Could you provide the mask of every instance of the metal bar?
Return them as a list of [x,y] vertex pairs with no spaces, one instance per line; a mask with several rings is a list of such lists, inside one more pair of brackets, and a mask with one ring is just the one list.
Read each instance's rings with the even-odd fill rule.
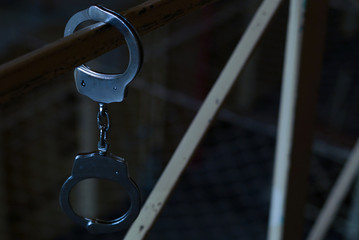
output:
[[[105,24],[96,24],[91,27],[81,30],[68,37],[61,39],[32,52],[0,66],[0,102],[8,101],[17,97],[36,86],[52,80],[57,76],[105,53],[115,48],[123,43],[122,35],[112,26]],[[124,16],[132,23],[141,36],[166,24],[192,11],[200,8],[217,0],[151,0],[120,13]]]
[[176,150],[165,169],[145,203],[138,217],[132,225],[124,239],[130,240],[135,239],[143,239],[150,229],[161,210],[179,178],[189,161],[192,155],[209,126],[213,121],[215,115],[220,108],[225,98],[232,87],[239,74],[243,69],[254,49],[275,12],[280,4],[281,0],[266,0],[262,2],[255,15],[235,49],[229,60],[212,88],[206,98],[203,104],[185,134]]
[[358,172],[359,166],[359,139],[358,139],[351,153],[349,158],[339,176],[328,197],[317,219],[314,224],[312,229],[309,234],[307,240],[319,240],[324,239],[325,235],[327,232],[344,198],[348,194],[349,189],[356,177]]
[[323,47],[326,23],[327,1],[305,0],[290,0],[290,6],[285,59],[279,117],[273,182],[268,233],[268,240],[290,239],[294,240],[301,239],[304,216],[305,200],[314,128],[317,94],[316,90],[320,78]]
[[291,0],[290,3],[289,15],[287,31],[287,37],[285,54],[285,58],[280,106],[279,119],[275,157],[274,173],[272,190],[268,236],[268,240],[278,240],[282,238],[285,219],[283,219],[285,212],[285,202],[288,177],[288,170],[290,162],[290,154],[293,135],[294,125],[296,97],[298,77],[299,59],[302,35],[301,26],[304,16],[304,12],[302,8],[303,4],[303,0],[299,1]]

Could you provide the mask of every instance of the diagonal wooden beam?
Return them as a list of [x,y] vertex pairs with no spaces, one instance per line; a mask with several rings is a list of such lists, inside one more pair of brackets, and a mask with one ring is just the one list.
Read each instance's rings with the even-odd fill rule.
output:
[[[41,84],[51,81],[57,76],[70,70],[115,48],[124,43],[122,36],[114,27],[104,24],[97,24],[93,26],[82,30],[70,36],[56,41],[30,53],[4,64],[0,66],[0,102],[8,101],[21,95],[25,92]],[[141,36],[171,22],[176,19],[192,11],[200,8],[217,0],[151,0],[120,13],[129,20]]]
[[144,239],[153,224],[161,211],[174,187],[191,158],[191,157],[213,120],[240,73],[241,73],[272,18],[281,3],[281,0],[264,0],[258,9],[256,13],[218,78],[182,139],[173,155],[141,210],[139,215],[125,236],[124,240],[137,240]]
[[351,153],[333,187],[325,202],[323,207],[320,212],[306,240],[320,240],[324,239],[342,203],[349,191],[351,186],[355,180],[358,174],[359,164],[359,139],[358,139]]

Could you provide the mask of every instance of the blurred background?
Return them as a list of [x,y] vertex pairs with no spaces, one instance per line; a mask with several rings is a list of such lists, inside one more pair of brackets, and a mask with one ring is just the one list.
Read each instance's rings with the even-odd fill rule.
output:
[[[225,103],[221,112],[199,147],[147,239],[266,239],[277,119],[278,115],[288,4],[285,0],[247,66]],[[138,183],[144,200],[151,190],[210,88],[217,77],[259,4],[261,0],[221,0],[142,37],[145,59],[141,74],[131,83],[128,95],[124,102],[111,104],[109,108],[112,125],[110,131],[110,152],[127,159],[131,176]],[[62,184],[70,174],[73,160],[77,153],[95,151],[98,138],[96,119],[97,104],[77,94],[71,71],[47,84],[0,106],[0,240],[31,239],[121,239],[125,232],[98,236],[91,235],[68,219],[58,206],[58,195]],[[311,166],[310,185],[305,216],[305,236],[315,220],[359,133],[359,82],[355,80],[359,75],[359,32],[358,23],[359,3],[354,0],[334,0],[330,2],[323,68],[320,84],[317,123]],[[98,2],[86,0],[66,1],[2,0],[0,11],[0,24],[2,31],[0,43],[0,62],[4,63],[61,38],[67,21],[73,14]],[[129,203],[126,193],[117,184],[89,179],[78,185],[71,195],[72,203],[79,214],[112,219],[125,211]],[[359,182],[353,185],[325,239],[359,239]],[[127,47],[122,48],[90,63],[96,69],[113,72],[124,70],[127,60]],[[114,10],[121,11],[144,1],[128,1],[103,0],[101,4]]]

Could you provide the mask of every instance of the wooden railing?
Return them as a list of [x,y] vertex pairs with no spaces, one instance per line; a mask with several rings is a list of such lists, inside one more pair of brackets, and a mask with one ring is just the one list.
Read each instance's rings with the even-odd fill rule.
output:
[[[115,48],[124,43],[122,35],[113,27],[109,25],[100,23],[93,27],[86,28],[77,32],[70,36],[58,40],[39,49],[0,66],[0,102],[8,101],[39,85],[52,80],[57,76],[66,72]],[[136,29],[141,36],[148,33],[192,11],[205,6],[216,0],[151,0],[120,13],[127,18]]]

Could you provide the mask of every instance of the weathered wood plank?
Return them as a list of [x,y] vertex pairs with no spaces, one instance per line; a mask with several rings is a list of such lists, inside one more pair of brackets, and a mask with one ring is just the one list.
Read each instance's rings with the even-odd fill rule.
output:
[[[113,27],[106,24],[97,24],[96,26],[90,27],[79,31],[70,36],[61,39],[23,56],[4,64],[0,66],[0,102],[8,101],[21,95],[25,92],[41,84],[51,81],[55,77],[105,53],[121,45],[124,41],[121,34]],[[174,20],[192,11],[200,8],[216,0],[151,0],[120,13],[129,20],[141,36],[173,21]]]

